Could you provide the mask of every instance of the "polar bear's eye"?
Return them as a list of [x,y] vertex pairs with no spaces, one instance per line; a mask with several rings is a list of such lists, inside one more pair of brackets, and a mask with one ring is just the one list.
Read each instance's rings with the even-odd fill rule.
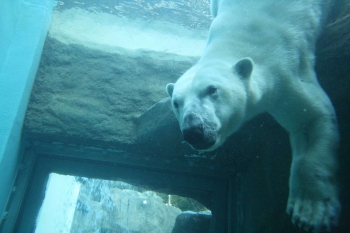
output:
[[178,108],[178,104],[175,100],[173,103],[173,104],[175,108]]
[[218,90],[218,88],[212,85],[208,87],[207,90],[207,94],[210,95],[216,94]]

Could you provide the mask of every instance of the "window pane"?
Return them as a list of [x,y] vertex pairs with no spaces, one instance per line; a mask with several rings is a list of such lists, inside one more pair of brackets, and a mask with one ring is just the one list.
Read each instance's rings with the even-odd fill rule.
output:
[[120,181],[114,181],[62,175],[51,173],[48,181],[45,198],[39,214],[37,222],[36,233],[57,232],[57,233],[66,232],[76,233],[89,232],[148,232],[171,233],[174,227],[177,216],[184,211],[205,211],[210,215],[210,211],[204,207],[201,203],[189,198],[152,191],[144,187],[136,186]]

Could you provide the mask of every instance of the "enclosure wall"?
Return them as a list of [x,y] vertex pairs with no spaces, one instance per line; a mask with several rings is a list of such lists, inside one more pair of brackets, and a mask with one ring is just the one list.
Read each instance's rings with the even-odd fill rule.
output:
[[5,212],[6,204],[10,195],[19,163],[20,153],[19,153],[22,125],[28,101],[38,66],[43,46],[51,20],[51,14],[54,4],[54,0],[2,0],[0,3],[0,217]]

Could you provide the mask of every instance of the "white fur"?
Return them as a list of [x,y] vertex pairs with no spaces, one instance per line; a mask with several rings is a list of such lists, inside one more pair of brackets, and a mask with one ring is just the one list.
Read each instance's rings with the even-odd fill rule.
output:
[[[167,91],[173,103],[179,107],[173,109],[182,129],[184,125],[184,118],[192,112],[203,123],[203,128],[210,128],[209,132],[217,138],[215,144],[206,150],[213,150],[222,144],[227,137],[239,129],[243,123],[262,112],[268,112],[289,132],[293,154],[290,179],[290,190],[287,208],[287,212],[292,215],[292,222],[304,229],[319,232],[323,229],[329,230],[337,224],[340,210],[336,182],[338,135],[335,112],[329,99],[318,83],[314,69],[314,57],[315,43],[331,1],[325,0],[241,0],[213,0],[210,8],[214,18],[211,26],[206,49],[198,63],[187,71],[176,83],[167,85]],[[210,85],[218,89],[216,93],[208,95],[206,91]]]

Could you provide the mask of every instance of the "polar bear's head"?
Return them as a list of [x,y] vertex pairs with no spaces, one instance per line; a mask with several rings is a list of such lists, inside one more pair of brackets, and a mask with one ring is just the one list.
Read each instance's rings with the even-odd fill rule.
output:
[[179,123],[185,141],[197,150],[206,151],[214,150],[224,142],[226,138],[238,129],[244,121],[247,102],[247,87],[253,68],[253,61],[249,58],[245,58],[240,60],[234,65],[219,61],[214,61],[198,63],[190,69],[174,83],[167,84],[166,91],[171,98],[172,108]]

